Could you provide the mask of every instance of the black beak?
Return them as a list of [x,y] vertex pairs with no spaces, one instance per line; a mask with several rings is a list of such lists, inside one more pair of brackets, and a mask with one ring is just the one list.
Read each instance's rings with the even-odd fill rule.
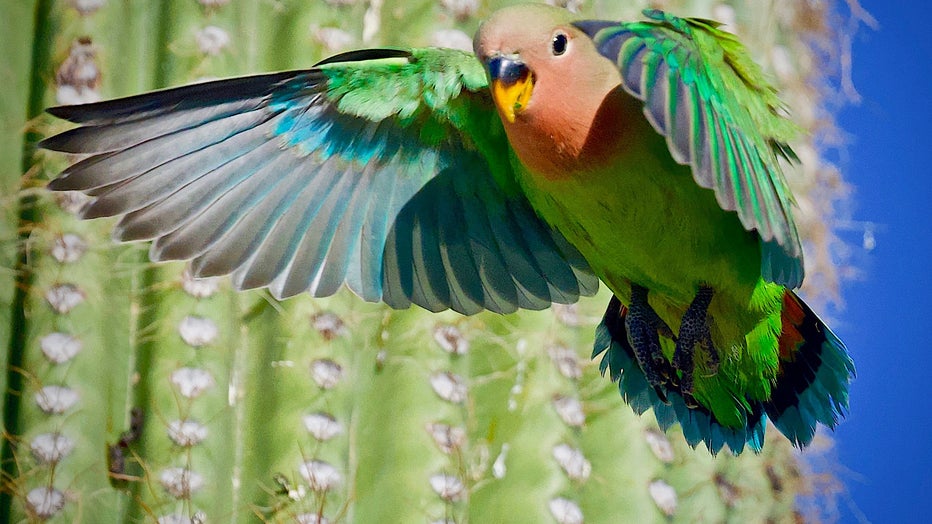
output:
[[515,123],[518,114],[524,111],[530,100],[534,84],[533,74],[526,64],[516,57],[512,58],[500,55],[495,55],[486,62],[489,71],[491,94],[504,120],[510,123]]
[[487,66],[491,80],[500,82],[504,86],[509,86],[513,85],[520,80],[528,78],[529,70],[523,62],[503,56],[498,55],[490,58],[487,62]]

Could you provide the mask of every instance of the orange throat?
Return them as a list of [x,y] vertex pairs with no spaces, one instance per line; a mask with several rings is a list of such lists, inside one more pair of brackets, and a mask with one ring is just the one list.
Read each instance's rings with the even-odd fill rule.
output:
[[551,180],[564,178],[599,168],[613,161],[627,149],[626,144],[639,126],[630,124],[644,121],[641,103],[623,91],[618,87],[593,104],[580,104],[580,99],[571,100],[567,103],[548,106],[545,111],[538,112],[530,108],[517,116],[514,122],[503,121],[506,132],[519,160],[535,174]]

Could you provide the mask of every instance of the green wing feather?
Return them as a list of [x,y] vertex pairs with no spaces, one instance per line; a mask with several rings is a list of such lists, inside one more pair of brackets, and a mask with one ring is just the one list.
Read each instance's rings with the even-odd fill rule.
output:
[[716,28],[716,22],[699,19],[683,19],[655,10],[647,10],[650,21],[627,23],[586,21],[575,24],[592,37],[600,53],[619,65],[625,91],[645,102],[644,113],[655,129],[666,137],[669,151],[676,162],[690,165],[696,182],[701,186],[714,190],[719,204],[725,210],[736,211],[746,229],[758,231],[762,248],[762,275],[766,280],[797,288],[803,280],[802,250],[791,209],[793,199],[778,162],[778,156],[795,159],[787,143],[798,129],[780,114],[781,104],[775,92],[740,42],[732,35]]
[[332,294],[344,283],[365,299],[405,308],[413,303],[434,311],[450,308],[468,314],[485,309],[507,313],[519,308],[541,309],[553,302],[572,302],[597,290],[597,281],[578,252],[539,219],[515,183],[508,159],[508,143],[489,96],[484,68],[472,55],[452,49],[361,50],[330,58],[311,69],[216,81],[87,105],[51,108],[52,114],[83,125],[45,140],[42,147],[90,156],[68,168],[48,186],[54,190],[81,190],[94,197],[83,211],[86,217],[121,216],[114,235],[121,240],[155,240],[149,253],[154,260],[191,260],[196,276],[231,274],[237,288],[269,287],[274,296],[285,297],[306,291],[318,297]]

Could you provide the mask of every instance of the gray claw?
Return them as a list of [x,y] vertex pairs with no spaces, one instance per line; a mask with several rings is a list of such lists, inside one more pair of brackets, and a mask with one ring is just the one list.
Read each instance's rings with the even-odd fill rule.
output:
[[650,384],[664,403],[668,403],[664,390],[670,385],[675,373],[662,352],[659,338],[661,334],[673,338],[672,331],[650,306],[647,300],[647,289],[633,284],[631,300],[625,319],[625,326],[629,343],[634,350],[638,362]]
[[712,288],[702,285],[683,317],[676,343],[676,347],[672,363],[674,368],[681,372],[680,389],[686,402],[689,407],[697,407],[698,404],[693,396],[694,353],[696,344],[703,348],[708,356],[709,367],[713,373],[717,372],[720,362],[718,353],[712,341],[708,317],[708,308],[714,294]]

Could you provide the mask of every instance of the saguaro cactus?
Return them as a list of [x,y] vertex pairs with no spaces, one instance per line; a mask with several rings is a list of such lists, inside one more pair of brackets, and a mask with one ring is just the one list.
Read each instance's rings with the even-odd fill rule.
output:
[[[110,222],[77,220],[80,195],[50,196],[42,185],[69,160],[34,148],[38,139],[64,128],[40,113],[45,106],[119,96],[206,78],[307,66],[334,52],[365,45],[439,45],[468,47],[480,19],[507,2],[467,0],[192,1],[2,0],[3,14],[15,22],[0,34],[5,63],[0,126],[23,141],[0,140],[0,305],[3,423],[1,521],[194,523],[207,521],[342,522],[504,522],[789,521],[802,483],[790,444],[772,430],[763,454],[717,455],[687,446],[677,429],[662,434],[650,415],[639,417],[623,404],[615,387],[588,358],[595,325],[608,298],[603,295],[575,306],[506,316],[394,311],[342,292],[329,299],[297,298],[278,303],[264,292],[234,293],[225,280],[194,281],[180,264],[150,265],[143,246],[118,246],[109,241]],[[682,14],[720,18],[743,36],[785,89],[792,108],[803,116],[814,114],[814,56],[806,37],[826,15],[803,0],[782,2],[762,10],[757,3],[675,0],[649,3]],[[816,148],[806,142],[797,145],[810,161],[791,180],[802,189],[804,224],[814,250],[822,254],[828,241],[820,211],[807,205],[809,192],[822,184]],[[647,2],[556,2],[605,18],[635,18]],[[830,282],[830,263],[814,268]],[[814,128],[815,116],[801,122]]]

